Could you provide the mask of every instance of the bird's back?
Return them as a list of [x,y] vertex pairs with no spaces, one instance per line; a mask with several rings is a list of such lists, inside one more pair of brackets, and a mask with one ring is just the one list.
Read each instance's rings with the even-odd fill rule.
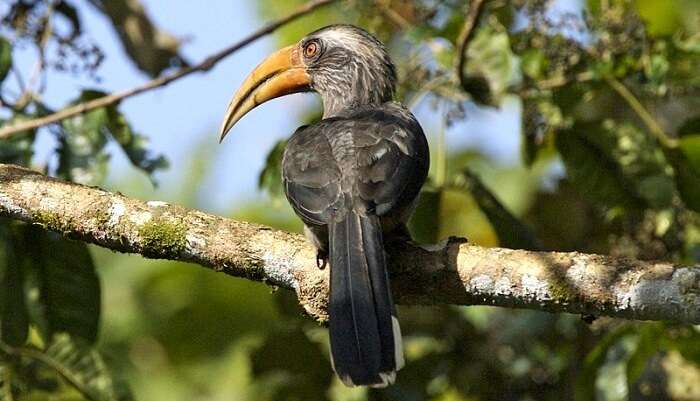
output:
[[429,163],[428,146],[421,127],[411,113],[402,106],[392,101],[384,104],[359,107],[340,116],[329,118],[297,130],[290,140],[285,150],[283,160],[283,177],[286,195],[297,213],[307,224],[324,225],[332,218],[349,209],[389,217],[406,213],[416,197],[426,177]]

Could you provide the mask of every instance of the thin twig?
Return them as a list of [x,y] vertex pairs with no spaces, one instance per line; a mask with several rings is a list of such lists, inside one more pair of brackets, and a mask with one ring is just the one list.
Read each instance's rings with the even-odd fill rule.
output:
[[46,62],[45,51],[47,45],[50,38],[53,33],[52,18],[55,6],[55,1],[50,1],[43,17],[44,25],[38,44],[37,49],[38,55],[32,72],[25,86],[22,87],[22,92],[15,103],[16,110],[22,110],[36,97],[35,93],[39,93],[43,91],[42,84],[34,90],[36,84],[44,75]]
[[469,11],[457,41],[458,47],[458,57],[457,70],[456,70],[459,81],[462,87],[466,87],[465,77],[463,73],[466,60],[466,51],[469,43],[473,37],[474,29],[477,24],[483,9],[484,0],[472,0]]
[[677,146],[677,141],[666,134],[666,133],[644,106],[626,86],[618,80],[614,78],[605,78],[606,82],[627,102],[630,107],[639,117],[646,126],[650,132],[659,142],[663,146],[669,148],[673,148]]
[[557,77],[541,81],[536,83],[535,87],[539,90],[546,90],[558,88],[572,83],[580,83],[590,81],[594,78],[593,74],[589,72],[583,72],[576,74],[572,77]]
[[404,18],[399,13],[392,9],[386,0],[375,0],[375,4],[376,4],[379,10],[383,14],[391,21],[401,29],[406,29],[412,25]]
[[156,88],[161,87],[195,72],[208,71],[221,60],[261,37],[273,32],[282,26],[316,9],[334,2],[336,0],[313,0],[303,5],[288,15],[270,23],[241,40],[222,50],[206,58],[200,63],[193,66],[185,67],[171,74],[156,78],[144,84],[120,92],[116,92],[103,97],[71,106],[49,115],[0,128],[0,139],[5,139],[17,133],[33,129],[65,119],[92,110],[114,104],[122,100]]

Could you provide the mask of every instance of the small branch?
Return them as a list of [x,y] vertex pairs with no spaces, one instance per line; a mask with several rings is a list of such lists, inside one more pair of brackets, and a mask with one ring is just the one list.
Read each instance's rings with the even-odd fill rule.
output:
[[667,135],[663,129],[646,109],[644,106],[626,86],[618,80],[614,78],[606,78],[606,82],[627,102],[630,107],[639,117],[649,130],[652,135],[658,140],[661,145],[667,148],[672,148],[677,147],[677,141]]
[[273,32],[282,26],[320,7],[330,4],[336,0],[313,0],[303,5],[288,15],[270,23],[241,40],[222,50],[208,57],[198,64],[183,68],[171,74],[157,78],[136,87],[68,107],[57,112],[38,118],[24,121],[13,125],[0,128],[0,139],[5,139],[19,132],[29,130],[60,121],[67,118],[116,103],[126,98],[131,97],[150,90],[161,87],[195,72],[208,71],[221,60],[261,37]]
[[471,0],[470,8],[457,40],[458,56],[457,70],[456,70],[459,81],[462,87],[466,87],[467,83],[465,82],[464,69],[466,61],[466,53],[469,43],[473,36],[474,30],[482,13],[485,0]]
[[397,12],[393,9],[389,5],[387,0],[375,0],[374,4],[375,3],[381,13],[388,19],[398,27],[403,30],[405,30],[411,27],[411,24]]
[[539,91],[559,88],[573,83],[582,83],[590,81],[594,78],[593,74],[589,72],[582,72],[570,77],[562,76],[540,81],[535,84],[535,88]]
[[[665,320],[691,324],[700,324],[700,266],[684,267],[665,262],[650,262],[581,253],[543,252],[481,247],[467,244],[464,240],[452,239],[429,249],[405,243],[387,243],[394,295],[398,302],[414,304],[481,304],[533,309],[543,311],[612,316],[639,320]],[[228,274],[295,290],[302,306],[316,318],[325,319],[328,291],[328,270],[317,269],[315,249],[298,234],[292,234],[249,223],[231,220],[163,202],[144,202],[121,195],[48,177],[24,168],[0,164],[0,216],[21,220],[81,240],[120,252],[138,253],[147,257],[192,262]]]

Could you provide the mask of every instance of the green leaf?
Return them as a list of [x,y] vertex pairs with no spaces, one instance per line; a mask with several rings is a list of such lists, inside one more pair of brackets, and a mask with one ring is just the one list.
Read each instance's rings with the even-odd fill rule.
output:
[[12,63],[12,45],[4,38],[0,37],[0,85],[4,81],[10,70]]
[[[25,166],[29,166],[33,153],[33,146],[36,130],[22,132],[0,141],[0,163],[11,164],[15,164]],[[26,119],[27,117],[20,115],[14,115],[10,120],[4,120],[0,119],[0,125],[4,125],[5,123],[14,124]]]
[[15,401],[15,394],[13,390],[13,377],[11,367],[0,364],[0,401]]
[[700,366],[700,347],[697,346],[700,344],[700,332],[692,326],[677,329],[673,336],[666,334],[665,343],[669,349],[672,349],[677,351],[688,361],[694,362],[695,364]]
[[[58,175],[63,178],[86,185],[95,185],[102,181],[106,175],[109,157],[104,149],[107,143],[107,133],[104,127],[107,122],[107,112],[103,107],[62,121],[62,134],[59,138],[58,154],[59,158]],[[92,96],[89,92],[84,92],[79,101],[89,100]]]
[[626,373],[628,388],[632,389],[643,372],[650,357],[659,351],[657,340],[663,333],[652,324],[648,324],[641,327],[639,331],[638,342],[627,362],[626,369]]
[[636,327],[630,324],[626,324],[610,332],[598,342],[594,348],[589,352],[584,361],[581,373],[576,380],[575,396],[575,400],[580,401],[586,401],[595,400],[595,385],[598,372],[605,362],[609,350],[625,337],[634,334]]
[[655,0],[636,0],[634,3],[639,14],[646,23],[646,27],[650,36],[653,37],[671,35],[682,27],[681,18],[681,12],[679,9],[683,7],[679,2],[669,1],[660,2]]
[[635,190],[635,182],[624,174],[620,165],[610,153],[611,148],[595,140],[600,137],[601,130],[593,124],[578,124],[570,129],[559,131],[556,136],[556,146],[563,159],[569,177],[580,193],[590,198],[594,201],[600,201],[611,207],[623,206],[629,208],[638,208],[643,206],[643,202]]
[[38,273],[39,288],[40,294],[39,300],[42,306],[44,318],[47,324],[49,339],[54,333],[65,332],[93,344],[97,337],[101,304],[100,284],[87,245],[81,242],[64,239],[52,233],[43,232],[35,229],[33,234],[35,246],[34,265]]
[[[114,139],[125,152],[132,164],[150,175],[156,170],[166,168],[168,164],[166,159],[161,155],[152,155],[148,148],[148,139],[134,131],[123,116],[117,109],[115,104],[107,107],[94,110],[82,115],[67,119],[62,122],[63,134],[59,139],[59,163],[58,174],[67,179],[84,184],[95,185],[102,181],[106,175],[109,156],[104,149],[110,138]],[[106,95],[103,91],[85,90],[74,103],[92,100]]]
[[3,342],[14,347],[25,343],[28,335],[29,319],[26,302],[23,267],[24,255],[18,254],[18,249],[20,245],[15,237],[14,229],[4,220],[1,230],[2,248],[2,259],[0,269],[0,337]]
[[419,243],[428,244],[434,244],[439,240],[440,224],[440,211],[443,193],[442,189],[436,189],[424,188],[421,192],[419,196],[416,208],[409,222],[409,228],[412,238]]
[[[302,329],[296,327],[295,329],[276,332],[265,339],[265,343],[251,357],[254,376],[263,378],[265,385],[265,390],[272,393],[270,399],[281,400],[327,400],[324,396],[331,382],[332,376],[332,370],[327,358],[316,343],[310,341]],[[295,350],[295,358],[279,358],[289,349]]]
[[597,133],[594,128],[590,132],[598,138],[611,138],[613,142],[608,153],[621,168],[622,174],[634,184],[635,193],[646,202],[648,206],[657,209],[663,209],[671,206],[675,191],[672,177],[669,173],[668,161],[664,156],[663,151],[654,141],[650,135],[628,122],[618,123],[608,120],[601,124],[603,131]]
[[666,156],[674,168],[675,172],[675,182],[681,197],[687,207],[697,212],[700,212],[700,134],[683,136],[679,140],[679,147],[665,150]]
[[150,175],[157,170],[165,169],[169,165],[167,159],[162,155],[153,155],[148,148],[149,143],[148,138],[134,131],[126,119],[123,114],[119,113],[115,106],[108,108],[108,116],[107,127],[111,135],[122,148],[133,165]]
[[55,336],[45,352],[33,349],[25,354],[41,362],[52,369],[76,389],[89,399],[99,401],[125,401],[133,399],[129,389],[126,385],[109,371],[101,355],[91,347],[77,339],[73,339],[68,335],[64,333]]
[[282,184],[281,167],[282,156],[287,143],[287,140],[279,140],[274,146],[267,156],[264,167],[259,176],[258,183],[259,189],[264,190],[274,199],[279,199],[283,197],[284,193]]
[[522,56],[522,70],[525,75],[534,80],[542,79],[547,68],[547,60],[542,49],[532,48],[525,51]]
[[700,172],[700,133],[694,135],[689,135],[684,137],[679,140],[680,148],[688,160],[689,166],[691,168],[695,171]]
[[495,196],[482,182],[477,176],[473,174],[470,170],[465,168],[456,178],[455,183],[455,187],[463,190],[467,190],[472,196],[486,216],[496,232],[501,246],[518,249],[535,250],[541,249],[541,246],[534,233],[530,228],[512,214]]
[[[502,26],[493,20],[489,26],[479,29],[468,48],[465,73],[468,82],[486,83],[492,104],[499,104],[509,88],[520,83],[522,79],[520,68],[520,60],[511,50],[508,34]],[[483,98],[485,96],[477,96],[476,99]],[[471,93],[475,91],[464,88]]]
[[678,130],[677,136],[680,137],[691,135],[700,134],[700,115],[697,115],[688,119],[684,123]]

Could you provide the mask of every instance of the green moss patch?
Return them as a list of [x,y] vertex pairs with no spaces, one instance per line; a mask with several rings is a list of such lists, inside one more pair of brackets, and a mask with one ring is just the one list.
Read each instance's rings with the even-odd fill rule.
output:
[[145,223],[139,228],[139,232],[142,242],[142,252],[144,256],[156,258],[174,258],[180,255],[186,249],[186,234],[187,230],[184,224],[159,218],[154,218]]

